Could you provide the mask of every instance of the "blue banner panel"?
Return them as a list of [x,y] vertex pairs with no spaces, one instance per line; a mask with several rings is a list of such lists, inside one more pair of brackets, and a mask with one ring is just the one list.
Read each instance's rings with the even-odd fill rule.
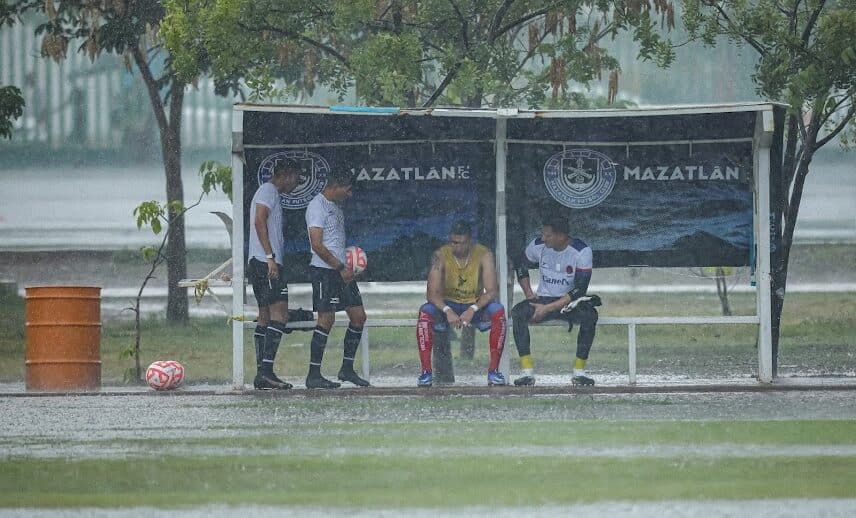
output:
[[694,143],[587,143],[566,144],[510,143],[508,157],[509,183],[509,258],[519,257],[526,242],[537,234],[545,214],[564,214],[570,222],[572,235],[582,239],[593,248],[597,267],[639,265],[662,266],[748,266],[752,244],[753,182],[751,141]]
[[354,179],[354,196],[341,204],[345,216],[347,244],[360,246],[367,252],[369,266],[361,279],[372,281],[407,281],[425,278],[432,251],[446,241],[448,230],[452,223],[462,219],[471,222],[480,241],[491,247],[495,244],[494,149],[492,142],[431,143],[417,142],[365,143],[309,147],[300,149],[268,147],[247,149],[244,185],[245,232],[249,232],[249,209],[252,197],[259,185],[269,179],[276,160],[287,157],[302,164],[301,180],[295,192],[281,196],[285,225],[285,245],[284,258],[290,282],[308,282],[309,245],[305,219],[305,209],[312,197],[321,192],[331,171],[348,170]]

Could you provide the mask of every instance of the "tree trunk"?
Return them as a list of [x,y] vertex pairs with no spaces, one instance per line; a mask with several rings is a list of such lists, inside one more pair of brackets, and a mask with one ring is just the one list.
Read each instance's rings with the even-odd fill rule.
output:
[[[177,201],[183,204],[184,200],[181,172],[181,126],[184,88],[185,84],[174,77],[169,82],[169,114],[166,113],[164,102],[161,98],[158,82],[153,75],[146,56],[140,47],[133,47],[131,51],[146,86],[159,129],[166,182],[167,203]],[[186,276],[186,254],[184,216],[182,211],[174,221],[169,232],[167,247],[168,288],[167,319],[173,322],[186,322],[188,318],[188,310],[187,289],[178,287],[178,282]],[[172,218],[178,213],[169,207],[168,218]]]
[[[167,312],[167,320],[173,322],[187,322],[189,315],[187,289],[178,287],[179,281],[187,277],[186,257],[185,222],[183,210],[170,208],[168,214],[171,224],[169,231],[166,255],[168,289]],[[181,111],[183,103],[183,83],[176,81],[172,85],[171,92],[169,130],[162,133],[162,141],[163,157],[166,176],[166,195],[168,203],[179,201],[183,206],[184,200],[183,185],[181,175]]]
[[731,316],[732,314],[728,299],[726,278],[724,268],[720,266],[716,268],[715,277],[718,298],[719,298],[721,306],[722,315],[727,316]]
[[[799,161],[794,164],[796,171],[785,171],[793,181],[793,185],[785,211],[780,256],[780,267],[773,272],[771,313],[772,321],[773,377],[777,376],[778,359],[782,313],[784,305],[786,291],[790,252],[793,244],[793,237],[806,178],[809,171],[809,165],[813,156],[813,152],[805,151]],[[813,141],[808,145],[813,145]],[[787,188],[784,192],[788,192]]]

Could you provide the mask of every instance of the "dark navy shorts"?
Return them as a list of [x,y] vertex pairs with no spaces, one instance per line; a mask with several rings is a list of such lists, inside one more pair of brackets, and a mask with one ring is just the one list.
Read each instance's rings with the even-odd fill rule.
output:
[[310,266],[310,276],[313,292],[313,310],[317,312],[334,312],[343,310],[347,308],[363,305],[361,294],[355,281],[346,284],[337,270],[333,269]]
[[253,291],[258,304],[261,307],[269,306],[277,302],[288,302],[288,288],[284,268],[283,266],[279,265],[279,276],[275,279],[268,279],[268,264],[253,258],[249,261],[247,272],[248,278],[253,288]]

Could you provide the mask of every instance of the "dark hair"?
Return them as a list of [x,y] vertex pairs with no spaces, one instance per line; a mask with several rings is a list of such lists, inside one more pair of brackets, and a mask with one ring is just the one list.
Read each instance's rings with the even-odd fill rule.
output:
[[288,158],[281,158],[276,161],[273,171],[273,175],[276,176],[293,172],[300,174],[301,168],[299,164],[295,160]]
[[570,228],[569,223],[566,217],[559,215],[549,215],[545,216],[542,222],[542,226],[548,226],[555,232],[567,235],[571,234],[570,233]]
[[449,234],[459,235],[463,235],[472,236],[472,225],[468,222],[464,220],[458,220],[450,226]]
[[337,170],[330,173],[327,177],[327,186],[333,185],[346,187],[353,184],[353,180],[350,171]]

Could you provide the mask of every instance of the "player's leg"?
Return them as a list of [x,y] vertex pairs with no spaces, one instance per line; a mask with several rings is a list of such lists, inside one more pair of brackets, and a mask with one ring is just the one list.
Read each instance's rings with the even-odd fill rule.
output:
[[594,385],[594,380],[586,375],[585,367],[593,342],[595,335],[598,316],[597,310],[589,304],[582,303],[569,313],[574,322],[578,322],[580,327],[577,339],[577,348],[574,366],[572,381],[574,385]]
[[517,350],[519,355],[522,374],[519,378],[515,379],[514,384],[518,386],[535,385],[534,364],[531,357],[530,344],[529,320],[534,313],[534,309],[531,305],[529,300],[525,300],[515,305],[512,309],[513,329],[513,333]]
[[286,326],[288,319],[288,315],[287,286],[284,280],[280,280],[279,284],[277,300],[269,306],[270,314],[270,322],[266,329],[263,348],[262,359],[262,376],[267,379],[273,381],[282,385],[282,388],[291,388],[292,385],[280,379],[274,372],[274,362],[282,338],[286,331]]
[[261,368],[263,349],[266,329],[270,322],[270,307],[265,305],[266,306],[259,306],[258,311],[259,314],[253,336],[256,356],[256,361],[257,371]]
[[285,300],[287,305],[287,285],[283,282],[284,293],[279,284],[268,278],[268,269],[266,264],[252,258],[248,265],[248,276],[253,287],[254,294],[259,305],[259,318],[254,334],[254,344],[256,348],[257,373],[254,379],[254,388],[262,390],[271,389],[286,389],[292,386],[268,375],[268,369],[272,375],[272,362],[269,369],[264,361],[268,330],[272,325],[270,307],[280,301]]
[[504,307],[501,303],[495,302],[491,302],[474,315],[472,324],[476,326],[482,331],[490,328],[489,341],[489,362],[487,379],[489,385],[507,385],[505,377],[498,369],[507,334],[507,324]]
[[422,372],[417,381],[417,386],[431,386],[433,381],[432,356],[435,326],[440,332],[445,332],[448,327],[445,318],[437,308],[432,303],[425,303],[420,307],[416,331],[416,338],[422,370]]
[[334,275],[342,279],[337,271],[324,268],[310,267],[310,276],[312,281],[313,295],[313,309],[318,315],[316,325],[310,344],[310,360],[306,383],[306,388],[338,388],[340,384],[324,378],[321,373],[321,365],[329,334],[335,321],[335,314],[339,300],[339,294],[334,291],[335,285],[331,281]]
[[[366,319],[365,310],[355,282],[351,282],[345,289],[346,294],[343,301],[346,305],[345,310],[349,319],[349,324],[345,334],[343,342],[344,352],[342,365],[337,377],[341,381],[346,381],[365,388],[370,385],[368,381],[358,376],[354,369],[355,356],[360,344]],[[356,299],[354,293],[356,292]]]

